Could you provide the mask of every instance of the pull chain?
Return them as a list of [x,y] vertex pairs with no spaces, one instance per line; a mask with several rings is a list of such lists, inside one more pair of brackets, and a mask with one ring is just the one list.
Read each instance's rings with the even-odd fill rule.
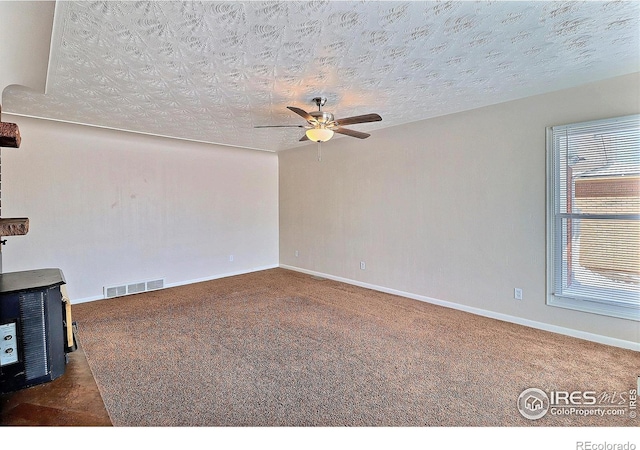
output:
[[318,141],[317,146],[317,157],[318,161],[322,161],[321,148],[321,143],[322,142]]

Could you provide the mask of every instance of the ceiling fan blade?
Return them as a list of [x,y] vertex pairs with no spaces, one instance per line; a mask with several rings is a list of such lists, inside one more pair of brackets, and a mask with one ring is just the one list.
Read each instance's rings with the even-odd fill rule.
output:
[[361,139],[364,139],[370,136],[370,134],[357,131],[345,128],[339,127],[335,128],[332,128],[335,133],[337,133],[342,134]]
[[310,139],[306,136],[306,134],[298,141],[306,141]]
[[301,125],[264,125],[262,126],[254,126],[254,128],[269,128],[288,127],[301,128],[305,128],[305,126]]
[[290,106],[287,106],[288,109],[299,115],[305,119],[305,120],[314,122],[315,120],[310,114],[303,110],[299,108]]
[[381,121],[382,119],[380,115],[374,113],[368,114],[356,116],[349,117],[335,120],[336,125],[340,126],[347,125],[372,122]]

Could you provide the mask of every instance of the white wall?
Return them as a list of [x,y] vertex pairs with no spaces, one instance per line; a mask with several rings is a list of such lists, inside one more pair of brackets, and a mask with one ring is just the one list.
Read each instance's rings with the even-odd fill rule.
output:
[[276,266],[278,262],[278,200],[277,155],[270,153],[181,141],[89,127],[6,115],[6,119],[18,124],[23,138],[20,149],[2,149],[2,213],[4,217],[29,217],[30,229],[26,236],[7,237],[7,243],[3,248],[3,273],[49,267],[61,268],[68,283],[67,289],[72,301],[102,298],[103,287],[131,282],[165,278],[168,286]]
[[[538,323],[633,343],[640,343],[640,323],[546,306],[545,241],[545,130],[546,126],[640,113],[639,73],[589,85],[373,132],[368,140],[342,138],[323,143],[323,161],[316,162],[316,145],[279,153],[280,203],[280,264],[380,288],[459,305],[464,309],[481,311],[529,323]],[[523,289],[524,301],[513,299],[515,286]],[[360,270],[360,261],[366,261],[366,270]]]
[[19,84],[41,92],[45,91],[46,78],[52,30],[55,1],[0,1],[0,97],[4,89],[10,84]]

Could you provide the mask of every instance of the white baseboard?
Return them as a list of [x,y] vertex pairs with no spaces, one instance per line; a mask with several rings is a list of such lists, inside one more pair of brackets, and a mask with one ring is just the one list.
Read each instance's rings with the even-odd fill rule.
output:
[[191,284],[209,281],[217,279],[246,274],[280,267],[277,263],[275,265],[271,265],[252,268],[248,270],[244,270],[238,271],[219,274],[214,275],[202,278],[182,281],[179,282],[169,283],[164,288],[176,287]]
[[540,322],[460,304],[411,293],[397,290],[354,280],[292,266],[280,264],[279,267],[290,270],[337,281],[377,291],[409,298],[482,316],[546,331],[607,345],[638,351],[640,351],[640,343],[610,337]]
[[[276,268],[280,266],[276,264],[275,265],[271,265],[252,268],[251,269],[225,273],[212,275],[210,276],[196,279],[186,280],[170,283],[166,283],[162,289],[164,289],[186,285],[234,276]],[[72,299],[72,304],[77,304],[100,300],[106,300],[103,294],[98,296],[94,296],[77,299]]]
[[75,299],[71,300],[72,305],[73,304],[77,304],[106,299],[103,295],[99,295],[101,296],[96,296],[86,297],[79,299]]

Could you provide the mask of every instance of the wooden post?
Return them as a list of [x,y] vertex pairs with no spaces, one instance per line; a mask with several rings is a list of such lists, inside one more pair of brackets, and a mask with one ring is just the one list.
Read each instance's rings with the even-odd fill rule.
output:
[[0,236],[11,236],[24,235],[28,233],[29,229],[29,218],[0,218]]
[[[1,122],[1,115],[0,117],[0,147],[19,148],[21,142],[21,138],[17,124],[11,123],[7,123]],[[0,115],[1,113],[1,106],[0,108]]]

